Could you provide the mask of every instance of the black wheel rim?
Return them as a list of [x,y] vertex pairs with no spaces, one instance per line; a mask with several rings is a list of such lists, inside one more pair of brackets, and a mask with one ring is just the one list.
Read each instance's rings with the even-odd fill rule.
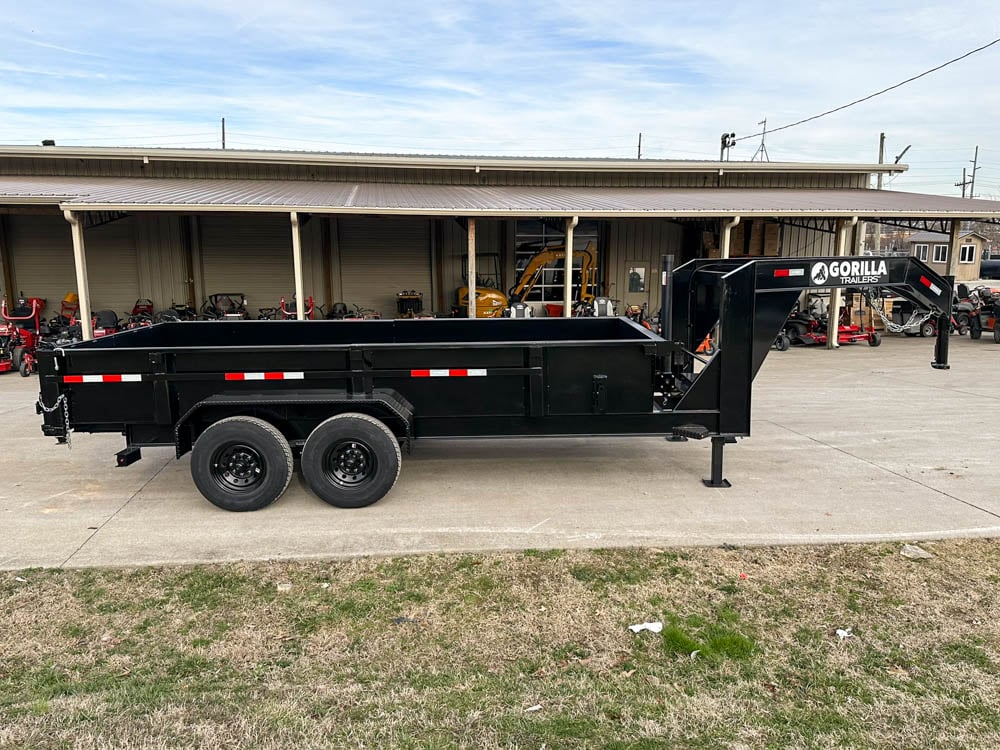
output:
[[230,491],[241,492],[249,491],[257,487],[266,477],[266,465],[260,452],[251,446],[241,443],[230,443],[219,448],[212,459],[211,472],[214,479],[220,487]]
[[371,479],[375,475],[377,468],[377,461],[375,453],[369,445],[359,440],[352,439],[340,441],[330,447],[325,454],[323,463],[325,475],[329,481],[342,486],[353,487],[363,484]]

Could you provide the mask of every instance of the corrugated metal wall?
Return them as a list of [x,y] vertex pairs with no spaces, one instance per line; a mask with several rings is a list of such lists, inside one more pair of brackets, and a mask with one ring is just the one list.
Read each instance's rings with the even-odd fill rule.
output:
[[[12,261],[16,290],[31,296],[41,296],[47,299],[46,317],[50,317],[59,311],[60,301],[67,293],[77,291],[70,230],[69,224],[60,216],[29,216],[11,216],[10,226]],[[130,312],[140,292],[135,239],[131,220],[125,219],[85,230],[85,236],[89,283],[93,310],[112,309],[119,315]]]
[[396,312],[396,294],[404,290],[414,290],[424,294],[424,308],[430,309],[431,278],[430,263],[430,220],[418,218],[344,217],[338,221],[339,268],[344,302],[349,306],[358,305],[376,310],[384,317],[393,317]]
[[239,292],[247,296],[247,306],[252,318],[256,316],[259,308],[277,307],[282,296],[291,301],[295,290],[291,241],[291,228],[288,214],[268,215],[261,214],[252,216],[200,216],[200,245],[204,295]]
[[9,220],[9,237],[15,294],[42,297],[47,300],[46,317],[50,317],[59,312],[60,301],[67,293],[76,291],[76,285],[70,226],[61,216],[30,216],[11,216]]
[[[680,224],[666,220],[639,219],[609,221],[609,244],[606,255],[608,267],[604,276],[607,282],[607,295],[613,299],[624,300],[628,287],[627,275],[629,265],[634,262],[648,266],[649,274],[647,278],[645,299],[651,312],[659,308],[659,284],[655,281],[659,270],[660,255],[674,253],[680,260],[683,230]],[[620,310],[620,305],[616,305],[616,309]]]
[[152,299],[156,310],[165,309],[175,302],[186,303],[188,296],[186,258],[181,224],[189,221],[188,217],[168,216],[153,214],[132,216],[137,253],[136,264],[138,279],[139,296]]
[[0,175],[60,175],[83,176],[270,179],[473,185],[587,186],[660,187],[706,187],[869,188],[870,179],[868,173],[750,173],[728,172],[721,177],[714,173],[628,172],[542,172],[507,170],[499,171],[486,169],[477,173],[472,169],[416,169],[306,165],[279,165],[239,163],[153,162],[145,166],[137,159],[110,160],[48,159],[16,159],[8,157],[0,160]]
[[780,241],[780,252],[781,256],[809,257],[830,256],[836,253],[836,237],[834,233],[787,225],[782,226]]

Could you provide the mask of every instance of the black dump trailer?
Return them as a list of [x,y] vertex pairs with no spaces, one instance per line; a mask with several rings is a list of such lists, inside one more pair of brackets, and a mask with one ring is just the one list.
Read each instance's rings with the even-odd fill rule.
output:
[[[914,258],[781,258],[696,260],[663,275],[664,337],[624,318],[175,322],[140,328],[38,354],[43,433],[68,443],[73,432],[116,432],[124,435],[127,447],[116,455],[119,467],[135,462],[145,447],[174,446],[178,458],[191,450],[191,473],[200,492],[215,505],[231,511],[257,510],[279,498],[289,484],[296,452],[306,484],[323,500],[340,507],[361,507],[379,500],[395,485],[401,466],[401,448],[423,438],[616,435],[662,435],[676,439],[712,439],[711,487],[729,486],[722,474],[723,446],[750,434],[752,381],[802,291],[840,287],[887,288],[942,317],[950,312],[953,284]],[[947,321],[944,317],[932,366],[947,368]],[[715,353],[707,358],[696,353],[698,346],[712,330],[717,332]]]

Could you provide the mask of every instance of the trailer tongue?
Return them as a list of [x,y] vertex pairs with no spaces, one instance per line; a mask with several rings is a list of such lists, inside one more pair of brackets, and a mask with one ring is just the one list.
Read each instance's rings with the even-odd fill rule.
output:
[[[140,459],[142,447],[173,446],[178,457],[192,451],[191,470],[197,487],[208,500],[229,511],[254,510],[274,502],[289,484],[294,453],[300,452],[303,479],[320,498],[338,507],[358,507],[375,502],[391,490],[401,469],[400,445],[431,438],[657,434],[679,439],[712,439],[711,487],[729,486],[722,474],[723,446],[750,434],[752,381],[802,290],[848,286],[886,288],[943,318],[951,308],[951,283],[914,258],[695,260],[677,269],[662,292],[666,339],[624,318],[365,321],[228,321],[204,323],[164,323],[39,354],[43,433],[68,443],[70,432],[122,432],[127,447],[116,456],[121,467]],[[939,326],[933,367],[947,368],[947,324]],[[698,344],[718,325],[718,348],[709,359],[696,354]]]

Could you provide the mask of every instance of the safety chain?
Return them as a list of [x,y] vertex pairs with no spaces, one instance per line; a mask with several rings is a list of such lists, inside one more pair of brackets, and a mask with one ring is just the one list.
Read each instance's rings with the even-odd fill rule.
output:
[[934,315],[934,311],[929,311],[921,317],[919,312],[915,310],[910,316],[909,320],[902,324],[895,323],[884,313],[884,299],[879,295],[879,304],[875,303],[874,296],[868,288],[863,293],[871,309],[875,310],[878,314],[882,321],[886,331],[893,333],[902,333],[914,327],[919,328],[921,326]]
[[71,449],[71,432],[69,415],[68,400],[65,394],[60,394],[55,403],[50,407],[45,406],[40,395],[37,402],[42,411],[46,413],[51,413],[62,407],[65,431],[65,440],[67,447]]

